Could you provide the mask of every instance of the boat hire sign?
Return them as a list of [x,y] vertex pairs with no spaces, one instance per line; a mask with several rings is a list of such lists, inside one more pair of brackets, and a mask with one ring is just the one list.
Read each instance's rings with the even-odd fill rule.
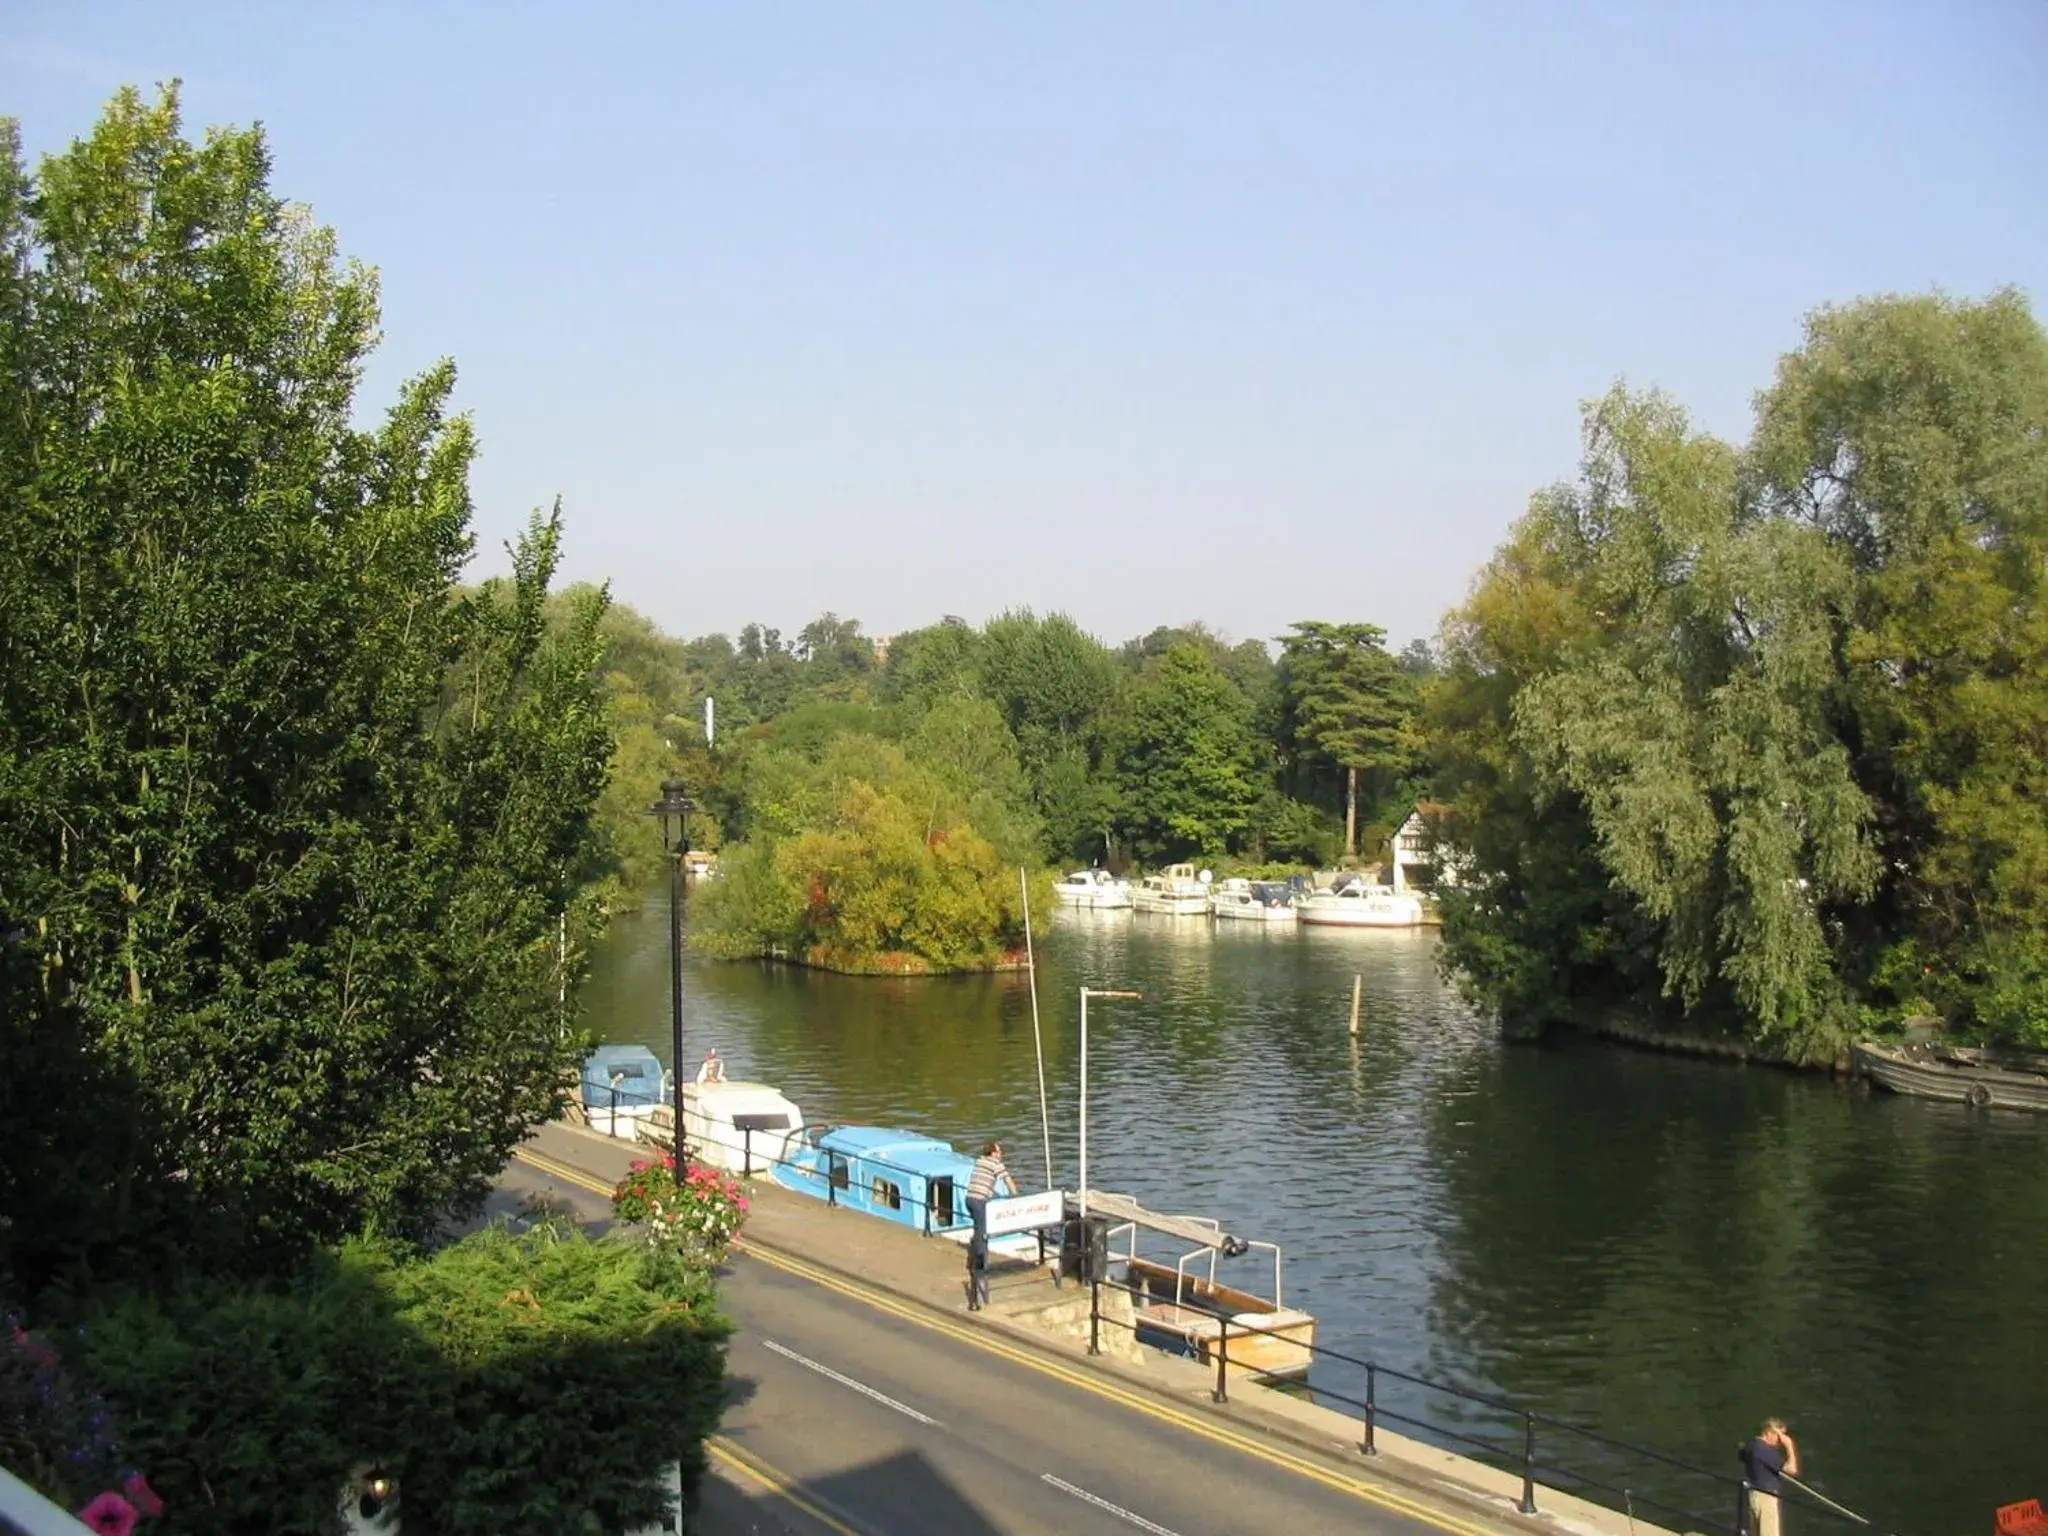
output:
[[1064,1216],[1064,1193],[1058,1189],[989,1200],[986,1210],[986,1228],[991,1237],[1059,1225]]

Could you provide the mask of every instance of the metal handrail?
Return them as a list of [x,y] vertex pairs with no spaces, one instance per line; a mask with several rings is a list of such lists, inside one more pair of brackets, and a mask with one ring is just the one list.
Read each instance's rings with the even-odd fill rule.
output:
[[[1517,1507],[1524,1513],[1535,1513],[1538,1484],[1553,1485],[1559,1480],[1621,1496],[1624,1505],[1647,1505],[1680,1518],[1687,1528],[1701,1530],[1720,1528],[1747,1536],[1749,1483],[1739,1476],[1716,1472],[1647,1446],[1636,1444],[1493,1396],[1358,1357],[1320,1344],[1289,1339],[1288,1347],[1304,1351],[1314,1360],[1328,1360],[1364,1371],[1367,1395],[1362,1401],[1334,1389],[1315,1387],[1316,1398],[1340,1404],[1362,1418],[1361,1454],[1378,1455],[1375,1439],[1378,1425],[1391,1422],[1410,1426],[1434,1438],[1464,1445],[1517,1471],[1523,1480]],[[1613,1483],[1539,1455],[1539,1428],[1577,1435],[1623,1453],[1674,1468],[1738,1493],[1738,1519],[1732,1526],[1627,1485]],[[1520,1431],[1518,1447],[1390,1406],[1379,1400],[1379,1386],[1387,1379],[1489,1409],[1512,1420]],[[1091,1285],[1090,1354],[1100,1354],[1099,1329],[1104,1321],[1136,1335],[1143,1325],[1137,1309],[1129,1323],[1102,1311],[1100,1297],[1104,1288],[1129,1294],[1136,1305],[1150,1297],[1143,1286],[1096,1277]],[[1228,1314],[1218,1314],[1214,1348],[1216,1374],[1211,1396],[1219,1404],[1228,1402],[1228,1372],[1233,1365],[1240,1371],[1252,1369],[1246,1360],[1230,1358],[1230,1337],[1266,1331],[1234,1322]],[[1800,1500],[1801,1511],[1823,1513],[1841,1522],[1845,1517],[1816,1500]]]

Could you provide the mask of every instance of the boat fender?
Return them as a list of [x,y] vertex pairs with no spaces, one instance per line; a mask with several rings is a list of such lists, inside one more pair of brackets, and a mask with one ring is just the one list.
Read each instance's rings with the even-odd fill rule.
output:
[[1978,1108],[1988,1108],[1992,1100],[1989,1087],[1980,1083],[1969,1086],[1966,1095],[1966,1101],[1972,1106]]

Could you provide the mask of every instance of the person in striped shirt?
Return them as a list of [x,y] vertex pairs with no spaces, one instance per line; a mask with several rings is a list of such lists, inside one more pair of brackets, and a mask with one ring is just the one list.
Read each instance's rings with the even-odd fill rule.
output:
[[1019,1193],[1014,1176],[1009,1172],[1003,1159],[1004,1149],[1000,1142],[991,1140],[973,1166],[969,1179],[966,1204],[975,1226],[969,1249],[970,1310],[979,1310],[988,1298],[986,1271],[988,1246],[987,1204],[997,1193],[998,1185],[1005,1186],[1004,1193]]

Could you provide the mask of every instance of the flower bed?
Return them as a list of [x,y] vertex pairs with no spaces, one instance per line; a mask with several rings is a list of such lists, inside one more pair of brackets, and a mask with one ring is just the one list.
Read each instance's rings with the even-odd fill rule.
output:
[[690,1164],[678,1180],[674,1155],[665,1153],[654,1159],[635,1161],[613,1192],[613,1211],[619,1221],[645,1226],[647,1242],[658,1248],[691,1251],[714,1263],[720,1261],[745,1220],[750,1202],[738,1178],[702,1164]]

